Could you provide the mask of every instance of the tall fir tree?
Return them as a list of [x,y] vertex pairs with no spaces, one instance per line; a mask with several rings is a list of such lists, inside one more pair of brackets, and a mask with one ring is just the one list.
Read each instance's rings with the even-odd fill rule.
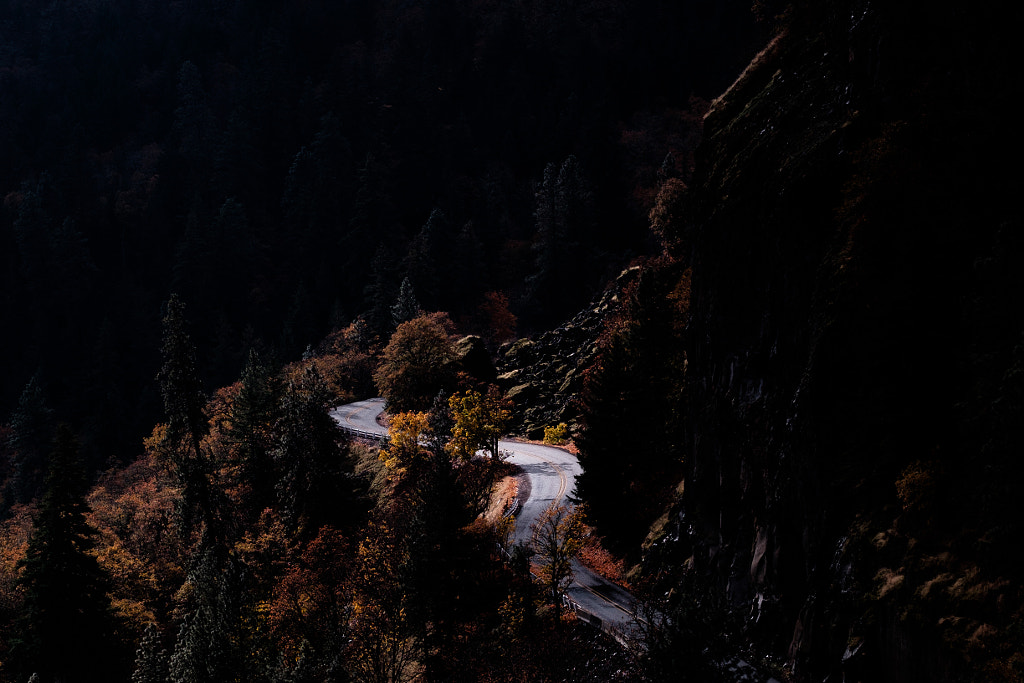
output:
[[210,681],[259,683],[266,680],[270,669],[264,641],[259,638],[252,609],[255,598],[251,590],[247,568],[237,556],[222,552],[217,548],[207,548],[195,561],[187,579],[193,603],[191,610],[182,622],[169,663],[170,683],[198,683]]
[[174,293],[167,304],[163,323],[162,368],[158,375],[167,421],[166,435],[168,448],[172,456],[172,465],[182,491],[179,512],[181,525],[186,534],[198,528],[212,540],[220,537],[222,532],[218,516],[214,512],[214,493],[210,484],[210,462],[203,448],[203,440],[210,430],[205,410],[205,399],[196,370],[196,352],[187,328],[184,303]]
[[403,279],[400,287],[398,296],[391,308],[393,328],[397,328],[401,324],[416,317],[420,312],[420,307],[412,284],[408,277]]
[[155,623],[150,623],[145,630],[142,640],[136,652],[135,667],[132,674],[131,683],[167,683],[169,672],[168,654],[162,643],[162,632]]
[[62,426],[57,431],[42,499],[25,558],[20,563],[22,573],[18,583],[26,590],[24,608],[16,626],[19,636],[11,647],[11,665],[21,681],[37,673],[42,683],[70,680],[83,681],[116,680],[127,675],[127,662],[118,644],[117,623],[108,597],[109,581],[91,552],[95,546],[95,532],[86,521],[88,483],[81,465],[79,444],[69,428]]
[[5,446],[10,455],[10,474],[4,490],[3,503],[5,508],[18,503],[27,503],[39,496],[46,470],[46,452],[53,435],[53,410],[49,407],[38,372],[24,388],[9,421],[9,435]]
[[414,286],[427,310],[447,310],[447,305],[451,298],[444,285],[450,280],[447,276],[453,263],[451,248],[456,236],[452,233],[450,224],[444,212],[438,208],[434,208],[424,225],[410,244],[404,262],[407,277]]
[[279,383],[270,364],[266,362],[258,350],[254,347],[249,353],[241,378],[239,392],[232,406],[229,436],[236,445],[238,462],[238,478],[244,492],[241,505],[243,514],[251,523],[268,506],[273,503],[275,474],[270,453],[272,446],[272,427],[277,415],[278,400],[280,391]]
[[535,192],[535,212],[536,232],[533,245],[534,267],[527,280],[532,306],[540,320],[546,323],[552,323],[576,306],[583,304],[595,279],[593,254],[587,244],[592,238],[590,233],[594,223],[593,193],[575,156],[570,156],[559,166],[551,162],[545,168],[542,180]]
[[278,439],[272,452],[280,474],[277,489],[285,520],[294,531],[314,533],[324,523],[344,523],[352,501],[352,490],[343,466],[347,445],[346,437],[328,412],[330,405],[330,391],[315,365],[309,365],[299,379],[289,382],[282,397],[281,416],[277,426]]
[[381,241],[378,246],[370,268],[370,276],[364,292],[364,297],[369,309],[366,315],[366,321],[374,334],[381,338],[387,338],[394,329],[391,316],[391,306],[395,299],[398,289],[396,285],[397,269],[394,258],[386,242]]

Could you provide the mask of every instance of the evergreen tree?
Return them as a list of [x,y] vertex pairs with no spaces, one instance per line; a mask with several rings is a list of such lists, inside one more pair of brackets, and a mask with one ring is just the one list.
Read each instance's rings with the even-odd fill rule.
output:
[[401,284],[398,296],[391,308],[392,318],[392,324],[394,328],[403,323],[416,317],[420,312],[419,304],[414,291],[413,286],[408,277],[405,277]]
[[166,439],[172,456],[172,465],[182,491],[179,513],[183,530],[188,533],[201,523],[203,532],[217,539],[221,533],[220,524],[214,512],[214,496],[210,484],[210,464],[201,444],[209,431],[204,398],[196,371],[196,352],[187,329],[184,304],[175,293],[167,303],[163,324],[163,365],[158,375],[167,421]]
[[169,674],[169,662],[167,653],[162,643],[162,635],[158,626],[154,623],[150,623],[146,628],[143,638],[136,652],[135,667],[131,679],[131,683],[167,683]]
[[304,348],[320,333],[314,320],[312,295],[306,280],[301,280],[292,296],[284,321],[281,332],[280,353],[283,358],[294,358]]
[[11,661],[22,679],[37,672],[42,683],[67,680],[116,680],[123,663],[116,639],[117,624],[108,599],[109,580],[90,551],[95,547],[95,531],[87,524],[85,499],[88,483],[80,463],[79,446],[69,428],[63,426],[57,430],[42,499],[25,558],[21,562],[22,574],[18,582],[25,590],[24,609],[15,627],[19,635],[12,645]]
[[36,373],[25,387],[11,416],[9,423],[10,432],[5,446],[11,455],[11,472],[4,491],[4,505],[9,506],[18,503],[27,503],[37,497],[40,492],[46,470],[45,453],[53,433],[52,417],[53,412],[48,405],[38,373]]
[[254,348],[249,351],[248,358],[240,380],[241,387],[232,407],[229,435],[238,446],[239,478],[245,492],[242,501],[243,512],[251,521],[273,502],[274,492],[274,469],[270,453],[272,446],[272,426],[277,414],[279,383],[269,363],[265,362],[258,350]]
[[370,277],[364,293],[369,309],[366,316],[366,321],[372,331],[377,335],[385,338],[389,336],[393,330],[391,314],[391,306],[394,301],[397,292],[395,281],[397,274],[397,268],[393,257],[386,243],[381,241],[378,245],[370,270]]
[[473,222],[469,221],[463,226],[455,240],[453,260],[457,267],[447,273],[445,280],[452,289],[450,293],[452,306],[448,308],[449,312],[456,312],[458,306],[466,307],[475,298],[472,293],[483,291],[488,283],[487,253],[477,233]]
[[[363,166],[358,172],[358,184],[346,231],[339,241],[342,258],[339,269],[345,276],[344,291],[357,291],[368,282],[371,289],[375,287],[379,278],[383,276],[387,281],[387,288],[365,299],[377,315],[369,315],[369,321],[379,335],[386,335],[390,330],[385,329],[390,320],[389,306],[394,299],[397,284],[392,263],[382,269],[376,258],[368,264],[365,256],[374,251],[374,246],[382,244],[381,236],[395,233],[394,207],[385,190],[385,168],[369,153]],[[378,246],[377,255],[381,252]]]
[[434,398],[428,413],[427,432],[428,446],[434,454],[441,455],[452,438],[452,430],[455,424],[449,404],[449,393],[442,389]]
[[535,211],[536,231],[534,242],[534,270],[527,280],[533,307],[544,322],[552,322],[575,306],[584,304],[594,277],[592,254],[586,244],[593,237],[589,234],[593,225],[593,195],[576,158],[570,155],[558,168],[553,162],[547,165],[535,195],[536,207]]
[[13,233],[22,270],[27,279],[30,291],[36,293],[45,286],[44,276],[51,255],[50,250],[49,234],[52,229],[52,220],[44,205],[44,196],[48,193],[49,175],[44,172],[34,188],[30,182],[22,183],[22,195],[13,224]]
[[444,283],[451,280],[446,276],[451,272],[454,265],[450,249],[456,236],[451,233],[451,227],[443,211],[434,207],[427,221],[410,244],[404,263],[407,277],[415,287],[427,310],[447,310],[447,303],[451,300],[450,293],[444,288]]
[[342,466],[348,440],[328,412],[331,402],[329,389],[315,365],[309,365],[300,378],[289,382],[282,397],[281,418],[277,426],[278,439],[272,453],[281,474],[277,489],[286,522],[295,530],[314,531],[322,525],[332,521],[343,522],[351,509],[345,504],[352,501],[353,494]]
[[179,150],[182,156],[196,166],[205,166],[209,159],[215,123],[212,112],[207,101],[207,97],[199,70],[193,62],[185,61],[178,71],[177,92],[177,106],[174,112],[174,129],[179,141]]
[[257,612],[258,596],[252,589],[252,573],[240,558],[217,547],[208,547],[199,555],[188,575],[187,584],[192,601],[191,610],[183,621],[169,663],[170,683],[219,681],[224,682],[257,683],[267,680],[270,669],[267,643],[259,629],[261,617]]

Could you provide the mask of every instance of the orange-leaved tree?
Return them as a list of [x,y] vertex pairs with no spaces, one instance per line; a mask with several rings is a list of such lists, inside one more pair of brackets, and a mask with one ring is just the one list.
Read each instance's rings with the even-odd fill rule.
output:
[[378,390],[387,402],[388,409],[393,412],[401,412],[413,410],[424,411],[429,410],[433,399],[441,390],[450,389],[454,383],[456,375],[454,364],[455,356],[450,337],[452,326],[446,314],[440,313],[423,314],[399,325],[382,354],[381,362],[374,374],[374,381]]

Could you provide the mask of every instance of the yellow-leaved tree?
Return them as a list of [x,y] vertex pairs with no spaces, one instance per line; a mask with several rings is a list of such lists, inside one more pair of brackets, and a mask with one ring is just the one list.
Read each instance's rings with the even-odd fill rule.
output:
[[420,443],[421,436],[428,430],[428,414],[423,412],[410,411],[399,413],[391,418],[389,425],[389,444],[380,450],[379,459],[388,467],[389,471],[399,476],[421,456],[422,447]]
[[512,416],[512,403],[493,385],[485,394],[472,390],[451,396],[448,402],[454,424],[451,439],[445,448],[451,457],[458,462],[467,462],[480,450],[485,451],[495,464],[501,460],[498,445],[499,439],[504,435]]
[[559,606],[567,588],[571,584],[573,576],[571,564],[572,560],[582,548],[586,533],[584,525],[585,517],[582,509],[553,503],[537,519],[531,526],[532,536],[531,545],[538,557],[540,566],[539,573],[545,592],[553,605]]

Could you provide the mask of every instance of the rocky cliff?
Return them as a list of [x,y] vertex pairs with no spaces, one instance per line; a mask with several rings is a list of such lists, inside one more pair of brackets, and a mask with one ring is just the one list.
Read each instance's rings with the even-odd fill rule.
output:
[[888,4],[853,0],[795,4],[781,20],[779,34],[708,113],[685,225],[677,225],[678,256],[690,262],[693,272],[686,374],[685,494],[648,554],[649,567],[684,567],[736,617],[738,635],[775,659],[795,681],[1021,680],[1024,671],[1020,550],[1020,479],[1012,465],[1024,446],[1024,324],[1018,123],[1013,102],[1023,89],[1012,40],[1022,12],[999,2],[955,7],[911,2]]
[[633,267],[624,271],[588,306],[558,328],[527,338],[504,344],[499,350],[496,362],[498,384],[514,402],[517,408],[512,432],[535,439],[543,438],[544,428],[564,423],[574,431],[579,414],[575,400],[583,383],[583,372],[592,362],[598,350],[598,339],[604,328],[605,319],[617,306],[620,293],[639,274],[639,268]]

